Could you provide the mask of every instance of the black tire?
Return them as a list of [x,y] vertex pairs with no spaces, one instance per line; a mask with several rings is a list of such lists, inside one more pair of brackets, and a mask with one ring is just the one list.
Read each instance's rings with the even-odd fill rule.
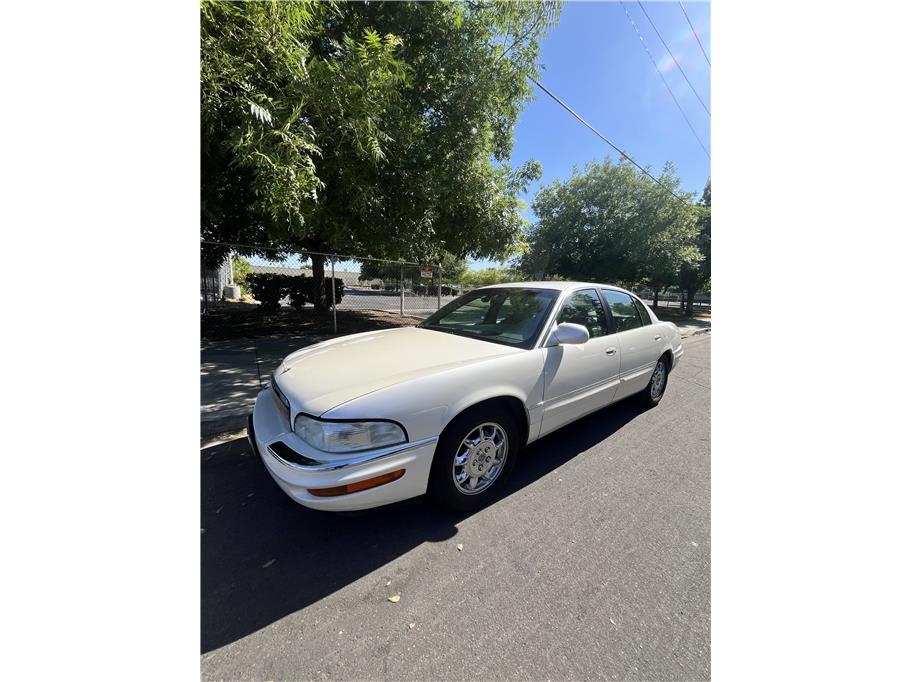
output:
[[[484,507],[498,495],[515,464],[519,447],[519,432],[514,418],[504,406],[495,404],[472,407],[456,417],[445,429],[438,442],[429,478],[428,495],[433,501],[446,508],[458,511],[471,511]],[[506,437],[504,451],[499,470],[480,492],[470,493],[463,491],[455,481],[456,474],[454,466],[456,458],[463,453],[463,441],[483,424],[498,425]],[[495,429],[489,428],[485,431],[492,433],[490,444],[495,454],[493,461],[496,466],[499,449],[493,445],[499,435]],[[460,467],[459,476],[466,472],[467,467]],[[494,465],[488,464],[490,468],[486,473],[494,472]],[[484,477],[475,477],[483,484]],[[482,456],[471,461],[483,460]],[[483,451],[479,449],[478,454],[483,455]]]
[[[639,395],[640,401],[649,407],[653,407],[659,404],[665,392],[670,371],[670,366],[666,357],[664,356],[659,359],[647,385]],[[662,382],[661,388],[656,395],[653,390],[655,383],[661,380]],[[658,377],[662,371],[662,379]]]

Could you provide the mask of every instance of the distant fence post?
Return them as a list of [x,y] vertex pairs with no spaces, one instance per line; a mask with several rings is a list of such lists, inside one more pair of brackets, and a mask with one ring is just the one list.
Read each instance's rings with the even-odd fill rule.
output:
[[332,302],[333,324],[334,335],[337,333],[336,298],[335,291],[336,293],[335,284],[335,272],[334,268],[335,258],[334,254],[331,258],[331,298]]
[[404,266],[400,265],[399,281],[400,289],[400,317],[404,315],[404,300],[405,296],[404,289]]
[[438,311],[441,307],[442,280],[442,272],[441,267],[438,263],[437,270],[437,299]]

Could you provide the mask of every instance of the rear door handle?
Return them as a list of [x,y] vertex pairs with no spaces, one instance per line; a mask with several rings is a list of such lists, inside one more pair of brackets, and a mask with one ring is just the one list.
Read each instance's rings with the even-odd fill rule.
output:
[[661,335],[655,335],[654,338],[655,341],[658,341],[662,339]]
[[616,347],[611,347],[606,350],[606,354],[609,355],[613,355],[615,354],[617,350]]

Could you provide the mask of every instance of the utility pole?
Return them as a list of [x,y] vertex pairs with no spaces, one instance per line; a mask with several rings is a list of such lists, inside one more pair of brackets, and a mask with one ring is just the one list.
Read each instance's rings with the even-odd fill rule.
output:
[[331,298],[332,302],[333,324],[334,334],[338,333],[337,332],[336,302],[335,299],[335,279],[334,268],[335,256],[331,256]]

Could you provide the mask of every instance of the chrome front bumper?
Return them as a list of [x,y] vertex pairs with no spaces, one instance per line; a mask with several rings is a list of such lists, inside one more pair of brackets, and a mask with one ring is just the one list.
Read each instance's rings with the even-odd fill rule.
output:
[[[437,436],[375,450],[340,456],[322,452],[311,448],[291,430],[287,416],[280,412],[269,387],[259,394],[249,421],[248,434],[252,447],[262,460],[267,470],[279,486],[298,503],[312,508],[328,510],[349,510],[364,509],[390,503],[424,494],[437,441]],[[395,481],[366,490],[333,497],[318,497],[311,494],[308,489],[329,488],[354,483],[395,471],[405,468],[405,474]]]

